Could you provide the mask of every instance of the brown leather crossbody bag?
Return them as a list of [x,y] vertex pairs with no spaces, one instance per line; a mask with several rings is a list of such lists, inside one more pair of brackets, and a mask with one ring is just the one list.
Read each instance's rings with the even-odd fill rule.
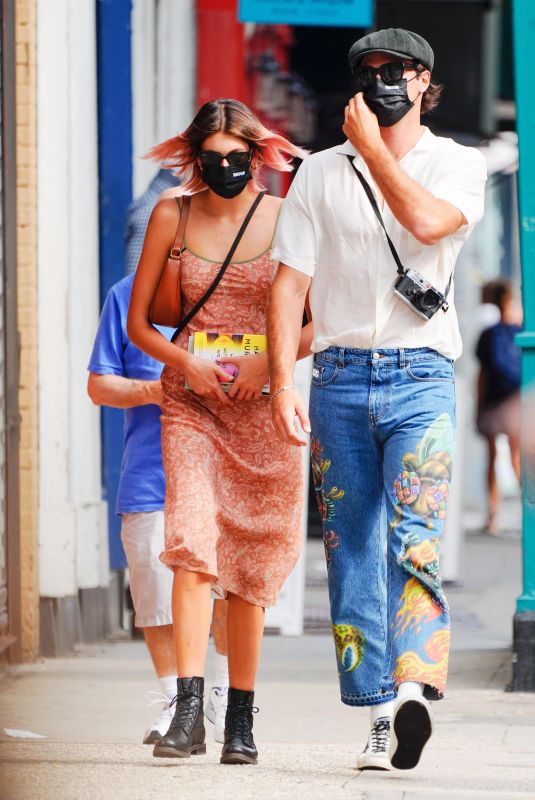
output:
[[157,325],[174,328],[178,328],[182,315],[182,309],[180,279],[180,265],[185,231],[191,203],[191,196],[184,196],[182,200],[182,210],[180,210],[179,199],[176,199],[180,215],[174,243],[163,269],[159,284],[152,302],[149,313],[150,323]]

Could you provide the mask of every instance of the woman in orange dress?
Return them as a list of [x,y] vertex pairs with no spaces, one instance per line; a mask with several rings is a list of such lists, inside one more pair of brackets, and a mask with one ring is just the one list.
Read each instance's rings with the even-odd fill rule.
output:
[[[302,475],[300,451],[280,442],[272,427],[269,398],[260,393],[268,377],[267,354],[228,359],[221,365],[199,359],[188,352],[188,337],[197,331],[265,334],[269,291],[278,267],[269,256],[281,199],[264,194],[217,289],[172,344],[150,324],[149,311],[167,257],[174,244],[179,212],[175,198],[161,200],[152,213],[133,287],[128,320],[128,335],[135,345],[166,365],[163,374],[162,447],[166,479],[164,562],[174,570],[173,614],[178,673],[177,706],[168,734],[155,746],[154,755],[182,758],[205,752],[203,714],[204,668],[209,635],[211,586],[217,584],[228,596],[228,655],[230,680],[221,763],[258,763],[252,731],[254,687],[263,630],[264,609],[275,603],[282,585],[299,556],[302,502]],[[181,291],[184,316],[191,310],[213,282],[245,216],[262,191],[258,173],[262,166],[289,172],[292,157],[305,154],[283,137],[266,129],[245,105],[231,99],[205,103],[185,132],[152,149],[151,155],[176,170],[182,179],[181,192],[190,202],[181,258]],[[308,355],[312,333],[309,326],[304,328],[298,356]],[[238,373],[226,395],[219,380],[228,378],[231,369]]]

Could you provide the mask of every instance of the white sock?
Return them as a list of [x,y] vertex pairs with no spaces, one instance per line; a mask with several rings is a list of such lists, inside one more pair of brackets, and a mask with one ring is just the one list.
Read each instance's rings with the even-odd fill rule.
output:
[[215,687],[224,688],[229,687],[228,661],[227,656],[219,653],[216,650],[215,659],[215,665],[216,671],[214,685]]
[[166,695],[170,701],[176,696],[177,692],[177,675],[169,675],[167,676],[163,676],[158,679],[162,693]]
[[394,706],[394,701],[389,701],[384,703],[376,705],[370,707],[370,720],[372,727],[379,718],[386,717],[391,718],[393,714]]
[[406,681],[399,684],[397,696],[399,700],[408,696],[417,697],[423,697],[423,689],[424,685],[421,683],[410,681]]

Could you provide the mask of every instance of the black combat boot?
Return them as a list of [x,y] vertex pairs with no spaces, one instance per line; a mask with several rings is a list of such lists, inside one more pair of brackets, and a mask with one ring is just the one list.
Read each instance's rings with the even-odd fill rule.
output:
[[168,731],[154,747],[153,755],[159,757],[165,757],[188,758],[192,755],[206,754],[203,702],[204,684],[204,678],[199,677],[177,678],[177,692],[175,713]]
[[225,738],[220,763],[225,764],[257,764],[258,754],[254,741],[252,732],[253,724],[253,714],[259,710],[253,706],[254,692],[244,691],[230,687],[228,693],[228,703],[225,722]]

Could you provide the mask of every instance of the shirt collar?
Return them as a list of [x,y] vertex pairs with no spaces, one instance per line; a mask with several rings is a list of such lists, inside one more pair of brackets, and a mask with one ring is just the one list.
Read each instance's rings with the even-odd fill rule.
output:
[[[416,154],[432,152],[436,145],[436,137],[428,127],[424,127],[424,131],[412,149],[401,159],[400,163]],[[346,155],[352,155],[358,164],[365,165],[363,157],[358,152],[349,140],[346,140],[337,150],[338,153]]]

